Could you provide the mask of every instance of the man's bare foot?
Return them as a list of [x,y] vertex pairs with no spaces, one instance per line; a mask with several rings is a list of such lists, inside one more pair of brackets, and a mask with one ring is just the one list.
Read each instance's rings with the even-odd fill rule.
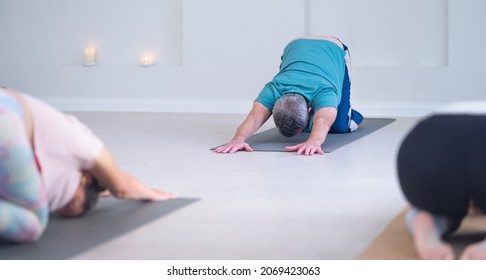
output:
[[486,260],[486,240],[484,241],[472,244],[466,247],[462,254],[460,258],[462,260]]
[[416,250],[418,254],[421,259],[436,260],[450,260],[454,259],[454,253],[452,247],[444,242],[442,240],[434,225],[434,223],[432,215],[424,211],[420,211],[415,217],[412,226],[412,233],[414,237],[414,241]]

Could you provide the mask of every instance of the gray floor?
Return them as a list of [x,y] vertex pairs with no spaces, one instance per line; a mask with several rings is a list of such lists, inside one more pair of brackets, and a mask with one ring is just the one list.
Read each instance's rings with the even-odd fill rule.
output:
[[[208,149],[231,139],[236,127],[243,119],[244,115],[152,113],[83,113],[74,114],[94,130],[110,149],[122,168],[134,174],[152,186],[173,192],[182,197],[201,197],[201,201],[76,256],[77,259],[354,259],[405,206],[405,201],[399,189],[395,169],[395,158],[400,141],[415,122],[417,118],[399,118],[392,124],[347,146],[324,156],[305,157],[287,153],[259,152],[222,155],[213,153]],[[270,128],[272,124],[266,124],[263,129]]]

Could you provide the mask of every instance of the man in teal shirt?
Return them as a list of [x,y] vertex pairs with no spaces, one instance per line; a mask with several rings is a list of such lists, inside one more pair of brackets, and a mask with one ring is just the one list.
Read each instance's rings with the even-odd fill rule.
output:
[[305,132],[310,132],[310,136],[306,142],[286,148],[285,150],[307,155],[324,154],[320,146],[325,140],[328,133],[347,133],[356,130],[363,118],[361,114],[351,108],[350,101],[350,87],[349,68],[346,62],[349,54],[347,47],[334,37],[324,36],[310,36],[296,39],[290,42],[284,50],[279,72],[271,82],[267,83],[256,99],[248,116],[238,128],[234,138],[228,143],[214,150],[218,153],[233,153],[239,150],[253,151],[245,141],[257,131],[269,118],[273,114],[275,123],[281,134],[288,137]]

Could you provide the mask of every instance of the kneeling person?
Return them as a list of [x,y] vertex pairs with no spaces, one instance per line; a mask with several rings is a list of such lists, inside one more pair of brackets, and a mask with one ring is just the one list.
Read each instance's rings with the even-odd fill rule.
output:
[[[468,102],[452,104],[418,123],[406,137],[401,146],[398,154],[397,165],[400,184],[405,196],[414,208],[407,214],[407,222],[414,239],[415,246],[418,254],[422,259],[454,259],[453,247],[443,241],[442,237],[457,230],[464,218],[471,210],[485,212],[486,206],[486,102]],[[461,259],[486,259],[486,241],[470,245],[462,253]]]
[[253,151],[245,141],[255,133],[269,118],[273,114],[275,123],[280,133],[288,137],[297,135],[303,132],[310,132],[310,136],[306,142],[286,148],[287,151],[308,155],[323,154],[321,147],[325,140],[328,133],[346,133],[355,131],[363,119],[362,115],[351,108],[350,95],[350,68],[348,48],[336,38],[327,36],[309,36],[295,39],[287,45],[283,52],[280,70],[271,82],[267,83],[254,102],[252,109],[244,121],[238,128],[232,140],[228,143],[214,150],[218,153],[233,153],[239,150]]

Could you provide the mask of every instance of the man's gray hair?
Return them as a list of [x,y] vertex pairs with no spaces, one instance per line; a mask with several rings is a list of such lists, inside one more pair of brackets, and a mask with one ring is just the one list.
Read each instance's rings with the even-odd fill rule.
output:
[[308,108],[307,103],[305,99],[302,95],[295,93],[287,93],[277,100],[274,106],[272,111],[274,120],[277,127],[280,133],[285,136],[288,137],[294,136],[301,132],[307,125],[309,117],[307,110]]

